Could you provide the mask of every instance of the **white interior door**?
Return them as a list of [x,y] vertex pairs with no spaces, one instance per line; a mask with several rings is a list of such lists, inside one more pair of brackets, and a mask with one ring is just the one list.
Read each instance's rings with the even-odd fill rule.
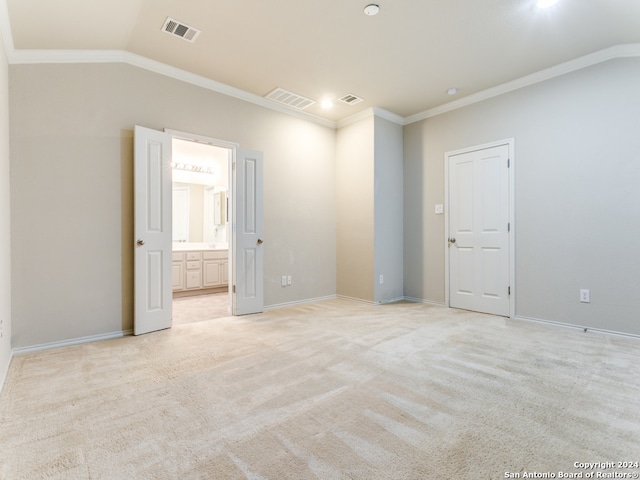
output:
[[172,193],[171,166],[171,136],[162,132],[136,126],[134,142],[134,231],[135,235],[134,242],[134,334],[137,335],[171,327],[172,321],[172,261],[171,254],[172,214],[171,197]]
[[509,145],[500,145],[448,156],[449,202],[449,236],[448,240],[449,268],[449,302],[452,307],[506,316],[510,316],[510,216]]
[[264,306],[263,266],[264,262],[263,229],[263,164],[262,152],[250,151],[237,149],[233,172],[233,250],[234,260],[232,268],[233,294],[233,315],[240,315],[263,312]]

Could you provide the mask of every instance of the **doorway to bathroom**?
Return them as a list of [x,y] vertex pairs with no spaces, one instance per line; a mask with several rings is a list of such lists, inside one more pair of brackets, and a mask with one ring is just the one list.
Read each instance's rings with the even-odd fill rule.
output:
[[232,145],[225,145],[215,140],[199,138],[178,132],[170,132],[172,136],[172,320],[173,326],[231,316],[230,290],[229,285],[231,258],[229,254],[230,232],[229,212],[230,166],[233,155]]
[[[247,315],[262,312],[264,308],[264,277],[263,153],[259,151],[242,149],[234,144],[167,130],[163,132],[135,125],[134,137],[134,336],[172,327],[172,290],[197,290],[199,285],[210,288],[226,288],[232,315]],[[172,224],[172,143],[174,138],[221,147],[227,151],[228,185],[226,196],[214,190],[210,192],[214,202],[208,208],[214,218],[217,214],[223,219],[226,211],[226,245],[217,244],[214,236],[211,246],[202,241],[197,250],[191,245],[177,249],[173,259]],[[183,166],[185,170],[198,170],[201,166]],[[184,274],[173,277],[173,269]],[[210,231],[222,235],[219,230],[211,227]],[[184,202],[190,201],[188,195],[183,195]],[[192,243],[185,237],[181,244]],[[226,254],[222,251],[224,246],[228,247]]]

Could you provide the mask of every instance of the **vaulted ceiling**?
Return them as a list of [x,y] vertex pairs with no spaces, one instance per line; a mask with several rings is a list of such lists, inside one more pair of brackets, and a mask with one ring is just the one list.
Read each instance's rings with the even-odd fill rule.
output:
[[[618,45],[640,43],[640,0],[563,0],[548,9],[539,9],[535,0],[326,0],[319,2],[301,0],[6,0],[15,51],[30,50],[114,50],[130,52],[262,97],[279,87],[316,101],[304,111],[336,122],[368,108],[379,107],[404,118],[589,54]],[[167,16],[202,31],[193,43],[162,31]],[[336,100],[348,93],[364,99],[352,106]],[[379,15],[368,16],[362,11],[368,3],[378,3]],[[326,110],[320,103],[327,98],[335,104]],[[453,86],[458,90],[454,97],[446,93]]]

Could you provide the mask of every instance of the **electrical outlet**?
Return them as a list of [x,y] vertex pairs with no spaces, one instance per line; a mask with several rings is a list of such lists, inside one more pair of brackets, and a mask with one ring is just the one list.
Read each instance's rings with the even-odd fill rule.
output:
[[281,278],[281,286],[285,287],[287,284],[287,278],[284,274]]
[[580,289],[580,302],[585,303],[590,303],[590,290],[586,289]]
[[382,284],[384,283],[384,276],[381,274],[379,277],[379,283]]
[[287,285],[292,285],[292,276],[290,275],[288,276],[287,277]]
[[444,211],[443,204],[436,204],[435,207],[435,214],[443,214]]

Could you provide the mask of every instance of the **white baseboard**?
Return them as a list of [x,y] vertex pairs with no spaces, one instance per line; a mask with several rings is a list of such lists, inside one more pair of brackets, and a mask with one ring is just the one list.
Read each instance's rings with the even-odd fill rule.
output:
[[402,296],[398,296],[400,297],[396,297],[378,301],[375,303],[381,305],[393,303],[399,301],[404,300],[404,297]]
[[286,307],[316,302],[334,299],[337,299],[336,295],[330,295],[325,297],[320,297],[302,300],[271,305],[263,307],[266,312],[267,311]]
[[371,305],[375,305],[375,302],[367,300],[352,297],[341,295],[337,295],[336,298],[363,303]]
[[14,354],[12,350],[10,353],[9,359],[7,363],[5,368],[0,373],[0,393],[2,392],[9,370]]
[[550,320],[527,317],[516,315],[512,319],[522,321],[539,323],[549,325],[551,325],[564,328],[577,329],[587,332],[591,332],[625,337],[640,338],[640,335],[630,333],[614,331],[603,329],[560,322]]
[[416,303],[422,303],[437,306],[443,307],[447,307],[444,303],[436,302],[428,300],[412,297],[404,296],[403,298],[404,300]]
[[132,334],[133,330],[126,330],[124,331],[118,331],[104,334],[81,337],[55,342],[15,348],[12,351],[12,355],[30,353],[45,350],[93,342],[114,339],[121,338]]

